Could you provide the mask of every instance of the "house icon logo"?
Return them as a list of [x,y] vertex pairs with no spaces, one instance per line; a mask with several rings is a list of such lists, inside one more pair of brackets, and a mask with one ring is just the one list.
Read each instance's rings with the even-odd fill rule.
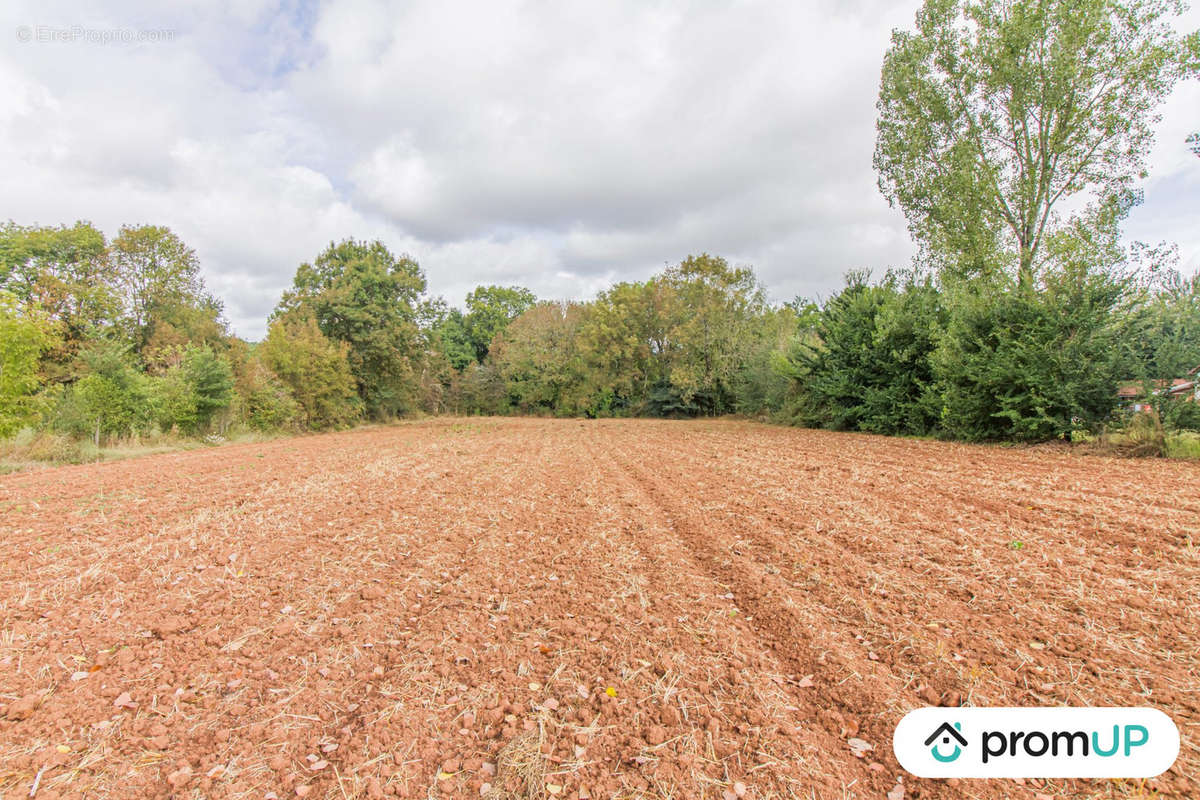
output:
[[[967,746],[967,741],[961,733],[961,722],[956,722],[952,725],[944,721],[924,742],[925,746],[929,746],[931,754],[938,762],[949,763],[955,761],[960,755],[963,747]],[[951,738],[957,742],[953,748],[953,752],[948,755],[943,755],[939,750],[939,745],[947,745],[951,744]]]

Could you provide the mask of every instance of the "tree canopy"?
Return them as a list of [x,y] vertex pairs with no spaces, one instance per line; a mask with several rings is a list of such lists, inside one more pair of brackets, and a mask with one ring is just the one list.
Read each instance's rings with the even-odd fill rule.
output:
[[[772,303],[751,268],[708,253],[688,255],[657,273],[609,286],[591,300],[542,303],[524,286],[477,285],[459,308],[429,294],[421,265],[377,240],[343,239],[300,264],[273,312],[265,342],[245,342],[231,333],[220,301],[204,287],[199,255],[164,225],[122,226],[112,241],[87,221],[56,227],[0,225],[0,437],[33,425],[88,438],[223,434],[231,428],[323,430],[413,413],[694,416],[736,413],[843,430],[987,440],[1037,441],[1094,433],[1133,419],[1118,399],[1136,393],[1167,426],[1200,428],[1200,404],[1169,399],[1161,389],[1200,366],[1200,277],[1178,275],[1171,245],[1126,245],[1120,224],[1139,199],[1160,102],[1180,80],[1200,75],[1200,32],[1179,35],[1172,20],[1185,6],[1173,0],[925,0],[912,31],[895,31],[882,66],[874,163],[884,195],[902,209],[921,251],[913,264],[872,281],[869,270],[851,271],[844,287],[822,300]],[[1200,156],[1200,132],[1185,141]]]
[[1200,34],[1177,36],[1169,20],[1183,8],[1170,0],[928,0],[917,15],[915,31],[896,31],[884,62],[878,106],[877,141],[874,161],[883,193],[904,210],[914,234],[934,261],[965,275],[980,275],[1014,266],[1021,285],[1030,286],[1044,262],[1046,239],[1069,219],[1060,209],[1083,192],[1101,203],[1129,196],[1136,180],[1144,177],[1158,104],[1180,79],[1196,75],[1200,65]]
[[103,333],[120,318],[121,298],[104,235],[88,222],[78,222],[72,227],[25,227],[10,223],[0,225],[0,288],[10,291],[19,302],[38,309],[56,330],[56,344],[45,355],[44,367],[46,379],[55,383],[69,379],[71,364],[86,341]]
[[481,363],[486,357],[492,342],[512,321],[536,304],[536,298],[532,292],[520,286],[501,287],[503,286],[480,286],[466,295],[466,314],[462,318],[462,324],[477,359]]
[[418,326],[419,301],[427,283],[418,263],[409,257],[395,257],[381,241],[368,242],[349,239],[324,249],[313,262],[299,265],[292,289],[285,293],[275,315],[297,319],[312,318],[327,339],[347,344],[350,369],[357,381],[357,390],[367,413],[376,418],[387,417],[412,409],[414,400],[412,381],[423,353],[423,343]]
[[33,396],[41,382],[38,372],[39,357],[54,343],[51,323],[43,314],[20,305],[15,295],[7,290],[0,290],[0,436],[7,436],[34,419],[36,412]]
[[160,226],[122,226],[111,246],[112,266],[125,309],[131,337],[139,352],[149,344],[158,319],[168,319],[182,308],[211,308],[214,318],[220,315],[220,303],[206,293],[197,254],[168,228]]

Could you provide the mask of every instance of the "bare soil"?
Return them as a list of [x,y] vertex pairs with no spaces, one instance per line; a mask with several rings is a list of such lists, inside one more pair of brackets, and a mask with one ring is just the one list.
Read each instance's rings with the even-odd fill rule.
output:
[[[992,798],[1200,796],[1200,464],[1108,459],[1047,450],[985,447],[784,429],[743,422],[441,419],[370,430],[216,448],[0,477],[0,797],[237,798],[465,797]],[[1154,782],[925,781],[904,774],[891,754],[891,730],[907,709],[927,705],[1151,705],[1170,713],[1184,736],[1180,760]]]

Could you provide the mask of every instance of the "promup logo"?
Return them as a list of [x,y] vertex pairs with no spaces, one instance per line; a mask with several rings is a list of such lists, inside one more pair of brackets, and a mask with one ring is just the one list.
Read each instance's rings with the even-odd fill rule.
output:
[[1179,732],[1173,722],[1162,712],[1149,708],[954,708],[921,708],[907,714],[897,726],[892,745],[898,761],[908,771],[920,777],[999,778],[1127,778],[1154,777],[1170,768],[1179,753]]
[[[924,742],[925,746],[931,746],[931,754],[933,758],[942,763],[949,763],[955,761],[960,756],[963,747],[967,746],[967,741],[960,733],[962,727],[960,722],[955,722],[952,727],[947,721],[937,728]],[[956,742],[952,754],[944,755],[939,752],[938,745],[933,743],[941,737],[941,744],[948,745],[953,738]]]

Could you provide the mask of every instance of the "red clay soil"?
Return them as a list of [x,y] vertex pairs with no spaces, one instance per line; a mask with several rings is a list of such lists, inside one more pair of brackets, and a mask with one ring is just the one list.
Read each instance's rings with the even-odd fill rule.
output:
[[[994,448],[795,430],[738,422],[471,420],[441,420],[12,475],[0,479],[0,796],[234,798],[477,797],[880,798],[1200,797],[1200,468],[1197,464],[1103,459],[1042,450]],[[908,709],[926,705],[1153,705],[1171,714],[1184,736],[1180,760],[1155,781],[927,781],[905,775],[891,754],[891,729]]]

